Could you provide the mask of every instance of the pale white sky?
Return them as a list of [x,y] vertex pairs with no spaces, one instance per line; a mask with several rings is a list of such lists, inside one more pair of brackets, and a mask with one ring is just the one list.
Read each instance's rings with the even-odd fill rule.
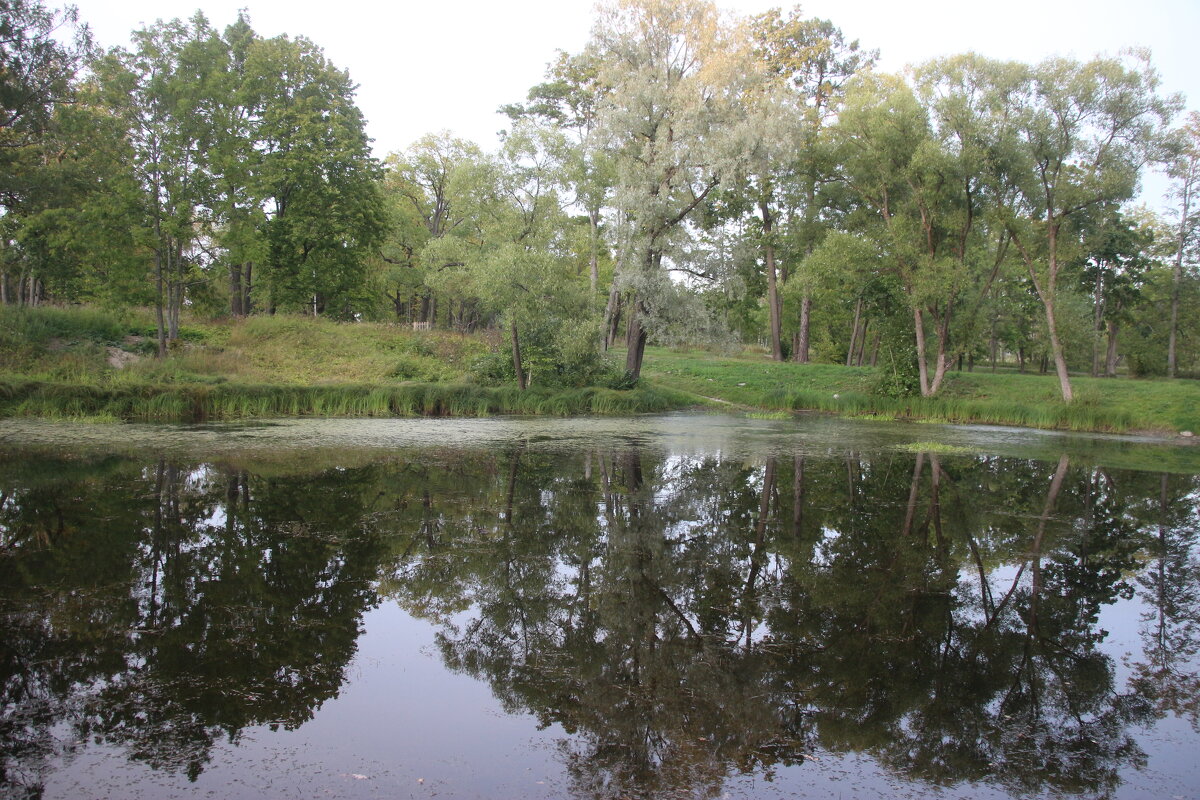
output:
[[[285,0],[75,0],[101,46],[127,45],[130,31],[159,18],[188,17],[199,7],[218,29],[234,21],[238,7],[248,7],[253,26],[260,35],[304,35],[323,48],[332,62],[351,73],[378,155],[403,148],[425,133],[445,129],[490,149],[506,120],[494,112],[501,104],[522,100],[531,84],[539,82],[556,49],[578,51],[586,41],[593,21],[594,0],[400,0],[391,4],[365,0],[338,0],[322,3]],[[1167,92],[1184,92],[1190,109],[1200,108],[1200,74],[1195,57],[1200,26],[1200,1],[1187,0],[1009,0],[988,3],[953,0],[812,0],[801,4],[805,15],[830,19],[850,37],[881,51],[883,69],[893,70],[936,56],[974,50],[989,56],[1034,62],[1053,54],[1084,58],[1130,46],[1149,46]],[[751,14],[791,3],[766,0],[718,0],[718,6]]]

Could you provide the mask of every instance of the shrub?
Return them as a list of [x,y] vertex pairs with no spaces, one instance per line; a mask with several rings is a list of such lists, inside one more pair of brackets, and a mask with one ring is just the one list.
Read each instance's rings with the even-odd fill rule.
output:
[[[586,386],[607,386],[615,388],[623,383],[622,372],[608,355],[601,351],[599,344],[599,332],[595,324],[580,324],[549,317],[521,328],[522,362],[530,385],[554,388],[574,388]],[[499,385],[515,383],[516,378],[510,342],[506,337],[490,351],[474,361],[470,373],[474,381],[484,385]]]
[[893,341],[884,341],[881,346],[876,377],[871,389],[872,393],[885,397],[897,398],[917,396],[920,392],[920,382],[915,345]]

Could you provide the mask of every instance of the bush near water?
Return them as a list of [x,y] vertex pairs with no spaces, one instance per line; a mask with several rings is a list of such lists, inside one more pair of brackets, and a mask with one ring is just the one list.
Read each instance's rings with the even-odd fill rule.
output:
[[503,368],[507,342],[493,333],[471,335],[374,323],[344,323],[298,316],[257,316],[238,321],[192,321],[182,327],[178,344],[162,361],[154,357],[151,320],[146,312],[44,307],[0,309],[0,415],[103,421],[188,421],[288,416],[478,416],[498,414],[631,414],[701,406],[749,411],[760,416],[811,410],[863,416],[999,424],[1076,430],[1177,432],[1200,429],[1200,384],[1183,380],[1079,379],[1076,402],[1061,403],[1053,375],[953,371],[941,397],[894,396],[881,389],[880,368],[772,362],[753,348],[735,355],[651,346],[643,379],[632,389],[623,388],[618,358],[587,364],[576,376],[550,366],[532,373],[530,389],[519,391]]

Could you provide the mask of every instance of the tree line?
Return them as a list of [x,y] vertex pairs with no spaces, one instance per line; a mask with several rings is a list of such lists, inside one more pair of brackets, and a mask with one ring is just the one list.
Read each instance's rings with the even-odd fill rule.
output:
[[[1134,50],[1084,61],[1055,57],[1033,65],[967,54],[928,61],[897,75],[876,70],[878,53],[849,40],[832,22],[777,9],[749,17],[732,17],[705,0],[615,0],[599,9],[591,39],[579,53],[559,53],[524,100],[501,108],[510,122],[493,151],[440,131],[376,162],[350,78],[306,38],[259,37],[245,13],[220,32],[200,14],[136,31],[129,48],[99,53],[72,11],[51,12],[33,0],[3,4],[4,76],[1,283],[4,302],[87,301],[152,305],[159,314],[159,350],[165,355],[183,308],[214,314],[301,312],[347,319],[393,319],[421,327],[504,331],[506,356],[495,363],[495,378],[526,385],[530,371],[594,380],[610,346],[624,339],[626,381],[638,379],[647,343],[762,341],[773,358],[877,366],[879,392],[935,395],[953,366],[983,360],[1056,371],[1065,401],[1072,398],[1069,368],[1099,374],[1195,374],[1200,354],[1194,199],[1200,150],[1200,115],[1179,119],[1183,98],[1163,95],[1148,52]],[[1172,212],[1164,217],[1130,203],[1151,169],[1170,176]]]
[[[5,301],[36,304],[50,298],[153,305],[157,312],[160,355],[177,336],[181,310],[227,303],[230,314],[307,308],[320,314],[331,301],[348,309],[362,298],[371,260],[387,230],[380,189],[381,168],[371,155],[364,118],[354,102],[354,83],[308,39],[257,36],[245,14],[220,32],[199,12],[187,21],[158,22],[133,34],[131,47],[99,53],[73,12],[49,12],[31,0],[16,0],[5,9],[6,63],[25,59],[24,70],[5,69],[6,93],[24,113],[5,113],[11,121],[3,130],[5,159],[3,292]],[[79,26],[71,46],[55,38],[65,23]]]

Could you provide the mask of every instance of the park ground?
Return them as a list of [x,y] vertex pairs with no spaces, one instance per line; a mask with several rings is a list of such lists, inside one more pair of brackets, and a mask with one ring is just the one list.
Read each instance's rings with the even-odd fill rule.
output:
[[145,315],[96,309],[3,309],[0,330],[0,416],[27,416],[107,422],[134,420],[188,421],[298,415],[377,416],[527,414],[626,414],[694,407],[759,416],[783,416],[807,410],[846,415],[1177,436],[1200,429],[1200,381],[1073,377],[1076,401],[1063,404],[1054,375],[1019,373],[1012,365],[951,372],[937,398],[899,397],[878,393],[879,377],[874,368],[774,362],[752,347],[732,354],[698,349],[648,348],[640,384],[634,389],[554,386],[552,377],[534,375],[530,390],[485,385],[477,377],[476,364],[504,344],[492,335],[413,330],[396,324],[346,323],[292,316],[186,323],[166,359],[157,359],[153,325]]

